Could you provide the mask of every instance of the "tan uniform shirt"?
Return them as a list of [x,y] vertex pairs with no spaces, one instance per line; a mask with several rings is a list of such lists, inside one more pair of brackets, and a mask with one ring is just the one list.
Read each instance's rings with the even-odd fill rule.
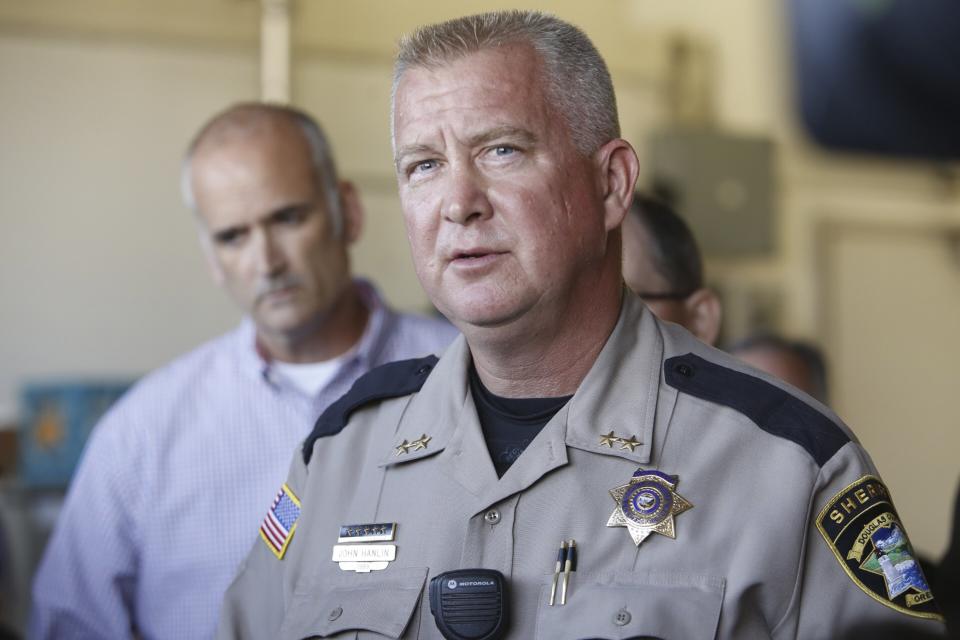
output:
[[[701,343],[677,326],[661,323],[633,297],[627,297],[614,332],[572,400],[556,414],[502,478],[497,477],[479,425],[468,382],[469,349],[462,337],[446,352],[418,392],[360,406],[340,432],[316,440],[308,465],[298,451],[286,485],[303,507],[281,559],[258,539],[227,595],[218,633],[220,638],[439,638],[425,590],[430,577],[448,570],[479,567],[500,570],[509,582],[510,638],[834,638],[863,626],[901,624],[943,634],[928,591],[909,573],[911,554],[902,544],[885,555],[871,539],[871,532],[885,532],[878,544],[886,544],[900,527],[878,479],[871,459],[828,410],[768,379]],[[641,511],[648,503],[630,491],[630,479],[638,467],[676,476],[674,506],[686,501],[693,507],[672,516],[675,539],[654,531],[637,547],[627,526],[608,526],[611,516],[630,507],[610,492],[624,485]],[[343,570],[330,558],[342,524],[396,523],[395,557],[384,569],[361,573]],[[577,540],[578,568],[571,576],[566,604],[548,604],[558,546],[569,538]],[[844,540],[836,551],[826,538],[838,535]],[[663,531],[670,517],[653,518]],[[757,404],[759,395],[775,401]]]

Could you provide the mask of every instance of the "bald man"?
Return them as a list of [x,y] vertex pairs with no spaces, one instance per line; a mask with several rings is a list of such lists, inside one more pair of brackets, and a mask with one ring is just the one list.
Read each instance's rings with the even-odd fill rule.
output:
[[189,146],[183,165],[182,186],[186,203],[195,213],[211,274],[245,313],[241,326],[148,375],[108,413],[94,431],[35,582],[31,630],[32,638],[123,638],[134,632],[143,638],[211,638],[224,591],[250,545],[250,530],[257,527],[286,473],[290,451],[304,439],[323,410],[365,372],[386,362],[439,352],[454,338],[455,330],[447,323],[392,312],[369,283],[351,278],[348,248],[360,235],[363,212],[354,186],[338,179],[329,146],[319,125],[304,112],[278,106],[243,104],[229,108],[204,126]]

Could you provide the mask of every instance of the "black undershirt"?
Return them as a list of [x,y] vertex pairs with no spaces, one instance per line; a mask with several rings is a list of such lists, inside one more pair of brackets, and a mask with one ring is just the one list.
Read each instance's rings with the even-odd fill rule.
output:
[[490,456],[499,478],[501,477],[549,421],[569,400],[572,396],[540,398],[506,398],[492,394],[481,382],[475,368],[470,366],[470,384],[480,423]]

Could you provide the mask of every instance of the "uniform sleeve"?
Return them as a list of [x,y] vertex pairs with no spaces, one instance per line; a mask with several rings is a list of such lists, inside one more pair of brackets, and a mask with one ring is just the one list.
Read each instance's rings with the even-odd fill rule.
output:
[[305,501],[306,470],[299,448],[294,455],[287,481],[280,487],[276,498],[266,513],[259,531],[250,533],[255,542],[226,593],[220,615],[216,638],[224,640],[250,640],[279,637],[279,632],[290,595],[285,585],[285,578],[292,551],[300,541],[295,533]]
[[776,638],[835,638],[849,640],[860,638],[943,638],[946,632],[935,596],[930,589],[890,495],[866,453],[856,442],[849,442],[824,464],[812,495],[808,523],[798,569],[794,596],[788,611],[776,629]]
[[118,410],[109,413],[95,429],[72,482],[64,505],[34,581],[29,637],[37,639],[56,638],[123,638],[131,635],[133,605],[136,586],[138,551],[137,511],[140,505],[143,479],[141,454],[144,448],[137,443],[137,435],[126,412]]

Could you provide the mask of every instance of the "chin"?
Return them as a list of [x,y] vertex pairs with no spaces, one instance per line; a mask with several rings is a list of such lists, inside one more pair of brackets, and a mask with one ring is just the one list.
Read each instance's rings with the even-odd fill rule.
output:
[[485,328],[495,328],[507,325],[514,321],[523,315],[525,308],[517,305],[512,305],[489,303],[477,301],[464,304],[456,304],[448,306],[449,313],[444,313],[458,328],[462,325]]
[[537,295],[526,287],[518,287],[516,282],[509,283],[511,287],[507,288],[501,285],[502,279],[498,282],[490,277],[480,282],[446,281],[441,285],[425,289],[434,305],[454,324],[481,327],[497,327],[508,323],[525,313],[537,299]]
[[312,316],[299,310],[284,310],[286,311],[261,314],[255,318],[256,323],[261,329],[269,331],[275,334],[281,334],[294,335],[302,333],[306,327],[310,326]]

